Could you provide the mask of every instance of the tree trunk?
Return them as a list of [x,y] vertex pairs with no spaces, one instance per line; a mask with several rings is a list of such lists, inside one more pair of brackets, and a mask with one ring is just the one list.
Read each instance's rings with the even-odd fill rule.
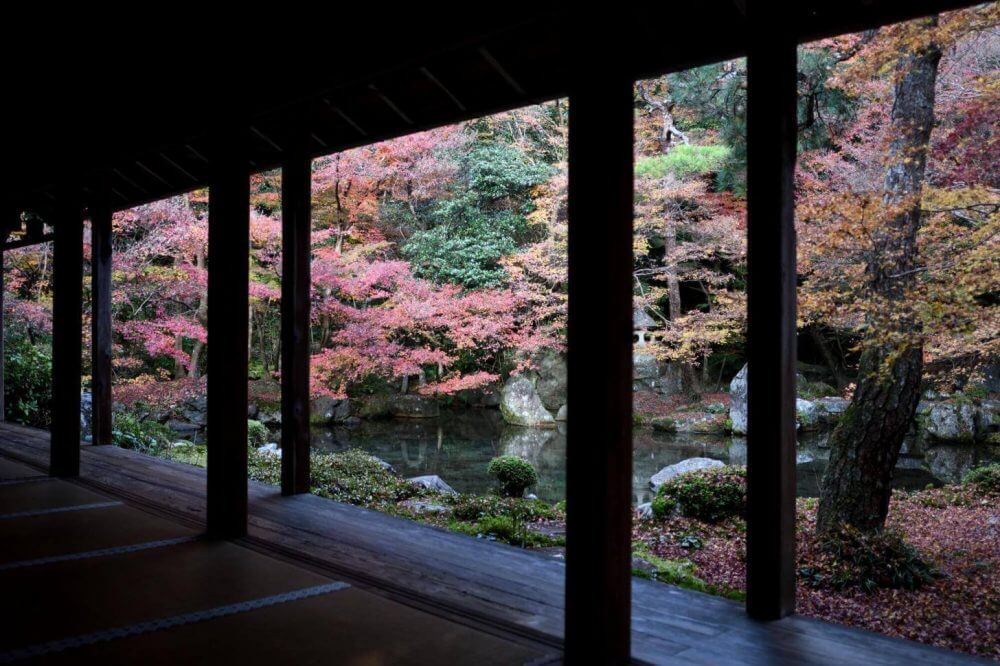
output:
[[873,236],[866,277],[868,293],[874,304],[868,320],[869,335],[861,356],[857,386],[853,400],[830,439],[830,460],[823,481],[817,528],[822,534],[846,523],[865,531],[878,531],[884,526],[889,504],[893,472],[903,440],[912,423],[919,398],[923,363],[923,340],[918,320],[908,311],[907,292],[912,283],[917,251],[916,240],[920,219],[920,197],[925,170],[927,148],[934,119],[935,80],[941,51],[934,44],[903,59],[898,66],[890,128],[891,136],[884,185],[885,224]]
[[[675,223],[668,212],[666,218],[664,231],[665,247],[665,253],[664,257],[665,267],[664,273],[667,284],[668,306],[668,317],[671,323],[676,325],[683,315],[676,259],[677,249],[677,243],[676,239],[677,231]],[[699,387],[694,368],[690,363],[681,363],[683,390],[699,393]]]

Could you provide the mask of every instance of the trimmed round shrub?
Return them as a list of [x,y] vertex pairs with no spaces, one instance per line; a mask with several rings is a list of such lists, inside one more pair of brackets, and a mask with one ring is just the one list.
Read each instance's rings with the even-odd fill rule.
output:
[[268,435],[268,431],[265,425],[259,421],[255,420],[247,420],[248,442],[249,445],[256,448],[264,445],[267,441]]
[[989,465],[978,467],[971,470],[966,474],[963,480],[964,484],[975,486],[981,493],[1000,494],[1000,463],[995,463]]
[[501,495],[508,497],[519,497],[523,496],[525,489],[538,483],[538,477],[534,467],[528,462],[515,456],[506,455],[492,459],[487,468],[487,472],[499,481]]
[[690,472],[680,475],[661,485],[651,507],[654,515],[660,518],[667,517],[678,509],[682,515],[706,522],[713,523],[732,517],[744,515],[746,506],[746,473],[743,467],[728,466]]

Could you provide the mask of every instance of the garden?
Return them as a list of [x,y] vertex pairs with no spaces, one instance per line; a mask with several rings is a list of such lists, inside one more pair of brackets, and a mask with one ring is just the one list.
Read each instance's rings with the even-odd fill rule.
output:
[[[1000,660],[1000,146],[1000,3],[993,2],[939,16],[800,46],[796,204],[798,308],[797,480],[798,612],[816,617]],[[312,493],[468,535],[563,557],[566,434],[567,170],[568,100],[560,99],[321,157],[312,163],[311,356]],[[635,82],[635,160],[633,339],[633,574],[736,600],[744,598],[746,419],[746,61],[740,58]],[[212,438],[207,429],[208,191],[199,190],[116,213],[113,220],[114,444],[150,455],[203,467]],[[248,447],[251,479],[276,486],[280,470],[281,173],[271,170],[251,176]],[[52,249],[45,243],[4,252],[5,418],[44,429],[50,425]],[[84,355],[82,426],[89,431],[89,355]]]

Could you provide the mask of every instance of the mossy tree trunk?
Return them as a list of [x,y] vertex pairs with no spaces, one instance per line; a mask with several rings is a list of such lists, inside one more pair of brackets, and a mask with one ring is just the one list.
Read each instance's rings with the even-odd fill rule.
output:
[[[904,439],[912,423],[920,395],[923,349],[920,324],[908,307],[907,295],[917,272],[917,234],[920,222],[920,198],[925,170],[927,148],[934,119],[935,86],[940,50],[932,44],[903,58],[897,67],[894,100],[889,129],[891,135],[882,202],[885,220],[873,237],[867,262],[866,287],[872,305],[868,323],[870,333],[863,349],[854,399],[830,439],[830,460],[823,480],[817,528],[821,534],[846,523],[865,531],[878,531],[884,526],[890,500],[893,471]],[[929,20],[928,28],[937,22]]]

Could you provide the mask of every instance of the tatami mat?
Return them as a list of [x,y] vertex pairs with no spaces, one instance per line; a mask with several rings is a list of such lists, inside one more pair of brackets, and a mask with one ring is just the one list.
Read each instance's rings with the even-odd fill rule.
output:
[[192,664],[231,664],[362,665],[474,664],[478,665],[548,663],[552,657],[539,648],[529,647],[413,609],[360,590],[350,588],[311,598],[108,642],[95,643],[60,654],[50,654],[31,663],[75,664],[80,663],[161,665]]
[[125,505],[104,508],[0,520],[0,564],[146,542],[195,534],[193,530]]
[[41,477],[45,475],[41,472],[21,463],[13,461],[4,457],[0,457],[0,482],[14,479],[18,479],[32,477]]
[[[325,578],[238,546],[223,542],[194,541],[135,553],[70,561],[23,570],[0,572],[0,585],[5,603],[22,610],[8,619],[0,639],[0,651],[61,638],[249,600],[328,582]],[[61,607],[73,612],[52,613],[52,609]]]
[[48,509],[107,502],[110,498],[63,481],[53,480],[49,481],[31,481],[8,485],[0,485],[0,516],[12,513]]
[[0,635],[0,662],[147,664],[334,664],[404,664],[449,663],[500,664],[542,663],[550,657],[545,651],[471,628],[349,586],[234,543],[201,539],[191,530],[126,505],[99,506],[115,500],[65,481],[55,480],[0,485],[0,581],[5,617]]

